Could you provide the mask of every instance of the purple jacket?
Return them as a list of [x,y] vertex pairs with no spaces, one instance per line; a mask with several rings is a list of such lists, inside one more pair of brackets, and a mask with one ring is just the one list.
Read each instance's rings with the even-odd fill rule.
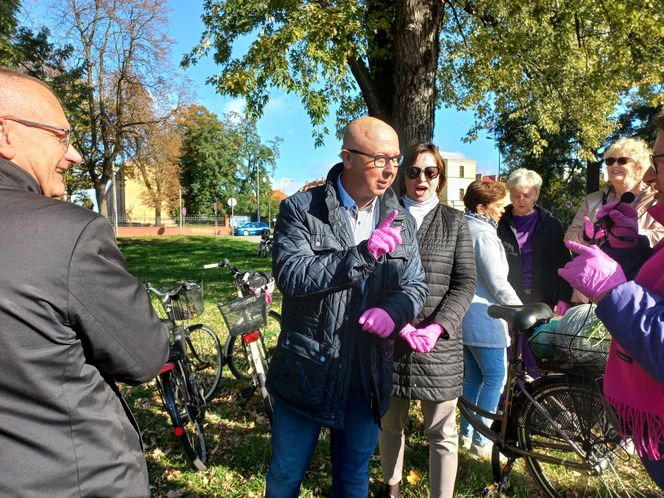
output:
[[605,296],[597,306],[596,313],[616,340],[636,361],[643,369],[664,386],[664,298],[633,281],[629,281],[621,285]]

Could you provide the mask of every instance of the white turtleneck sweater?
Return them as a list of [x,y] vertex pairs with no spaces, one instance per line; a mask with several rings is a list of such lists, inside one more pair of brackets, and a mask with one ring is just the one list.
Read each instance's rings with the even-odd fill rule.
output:
[[437,195],[432,195],[428,200],[421,202],[416,201],[404,194],[402,199],[407,210],[416,220],[418,230],[425,216],[439,204],[439,199]]

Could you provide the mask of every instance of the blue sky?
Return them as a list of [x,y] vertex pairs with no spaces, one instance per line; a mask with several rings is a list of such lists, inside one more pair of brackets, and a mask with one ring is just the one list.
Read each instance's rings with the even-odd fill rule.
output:
[[[328,119],[328,128],[332,132],[326,137],[324,146],[316,148],[311,133],[310,122],[297,96],[274,90],[271,94],[271,100],[258,124],[258,130],[264,142],[278,135],[283,139],[280,149],[280,154],[272,185],[291,194],[307,181],[324,177],[331,166],[337,161],[340,147],[334,133],[334,115]],[[170,28],[167,34],[174,42],[172,55],[175,66],[192,81],[196,102],[219,115],[232,111],[242,112],[244,104],[242,100],[218,95],[211,86],[205,84],[205,79],[217,73],[218,69],[210,58],[200,60],[197,65],[185,71],[178,66],[183,54],[191,50],[197,43],[203,30],[201,18],[203,11],[202,1],[192,0],[168,0],[170,8]],[[434,133],[434,141],[442,151],[461,153],[466,157],[478,161],[478,173],[491,174],[497,170],[498,153],[493,140],[482,137],[469,145],[461,140],[473,124],[472,113],[444,109],[436,111],[436,127]],[[48,9],[48,0],[23,0],[24,20],[39,26],[48,21],[40,19]]]

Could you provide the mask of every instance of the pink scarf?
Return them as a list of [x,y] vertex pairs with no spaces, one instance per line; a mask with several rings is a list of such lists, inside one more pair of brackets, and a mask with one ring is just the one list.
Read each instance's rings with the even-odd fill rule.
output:
[[[631,362],[621,359],[630,356],[616,341],[612,339],[604,380],[604,393],[607,400],[616,410],[621,423],[623,437],[631,433],[632,440],[638,455],[654,461],[664,460],[664,454],[661,450],[664,445],[664,386],[660,384],[632,360]],[[652,255],[642,267],[635,279],[637,283],[664,297],[664,240],[655,246]],[[647,210],[660,223],[664,222],[664,205],[656,205]]]

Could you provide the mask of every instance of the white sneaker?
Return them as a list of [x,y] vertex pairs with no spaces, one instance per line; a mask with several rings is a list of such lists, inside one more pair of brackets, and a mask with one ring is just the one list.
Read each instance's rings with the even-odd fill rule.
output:
[[459,439],[459,444],[462,448],[466,449],[470,449],[472,445],[472,436],[460,436]]
[[492,455],[493,443],[489,441],[485,444],[481,446],[473,443],[470,449],[470,453],[478,457],[483,460],[490,460]]

